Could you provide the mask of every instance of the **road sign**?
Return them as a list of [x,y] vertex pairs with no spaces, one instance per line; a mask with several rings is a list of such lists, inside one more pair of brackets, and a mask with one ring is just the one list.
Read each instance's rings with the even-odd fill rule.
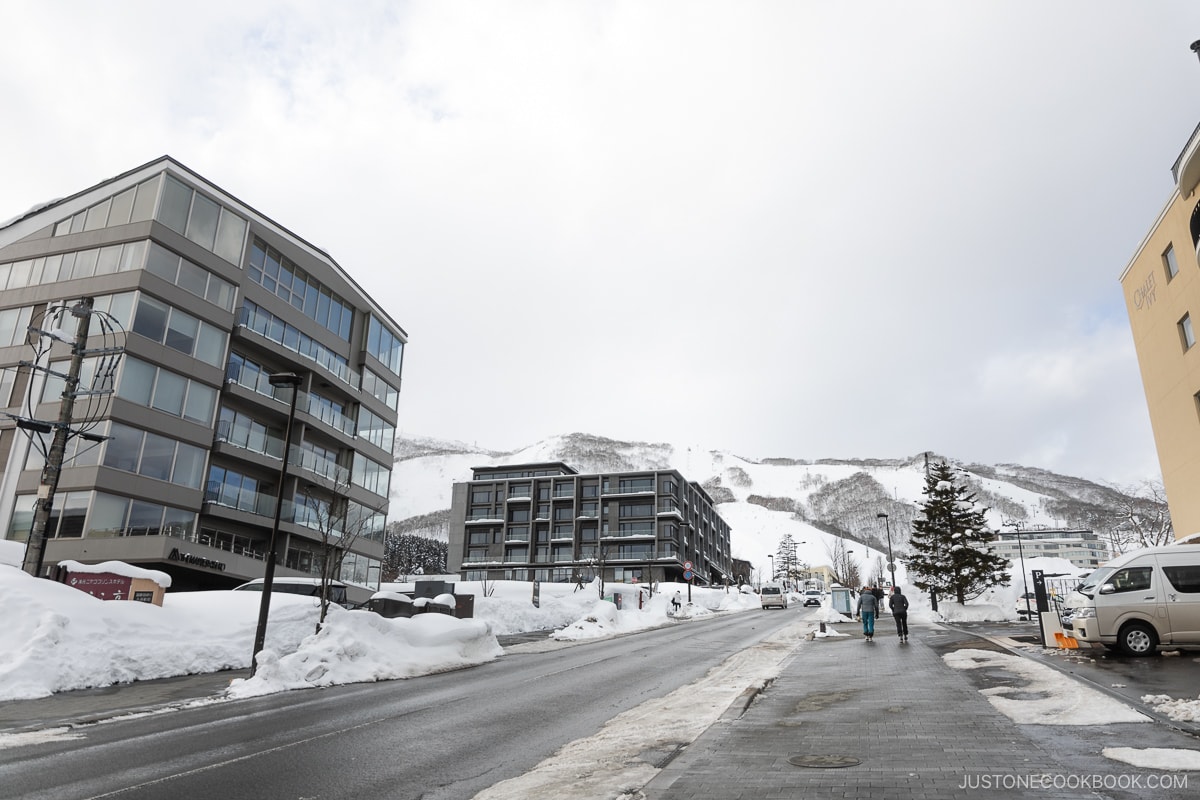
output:
[[689,569],[684,572],[683,576],[686,580],[690,581],[694,577],[694,573]]
[[895,562],[888,562],[886,566],[889,571],[890,572],[894,572],[896,568],[896,566]]
[[685,571],[691,571],[693,568],[693,563],[689,560],[684,562],[683,567]]

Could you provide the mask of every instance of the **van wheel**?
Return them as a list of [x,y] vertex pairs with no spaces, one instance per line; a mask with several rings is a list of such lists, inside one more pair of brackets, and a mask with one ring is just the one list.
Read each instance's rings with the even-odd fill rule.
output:
[[1144,623],[1135,622],[1128,624],[1121,629],[1118,639],[1118,645],[1123,652],[1131,656],[1147,656],[1157,653],[1158,638],[1153,628]]

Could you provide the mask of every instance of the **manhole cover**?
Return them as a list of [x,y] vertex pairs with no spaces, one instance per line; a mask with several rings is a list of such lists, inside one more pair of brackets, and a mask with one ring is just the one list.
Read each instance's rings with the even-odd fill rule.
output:
[[788,758],[790,764],[801,767],[818,768],[836,768],[854,766],[861,763],[860,759],[846,755],[798,755]]

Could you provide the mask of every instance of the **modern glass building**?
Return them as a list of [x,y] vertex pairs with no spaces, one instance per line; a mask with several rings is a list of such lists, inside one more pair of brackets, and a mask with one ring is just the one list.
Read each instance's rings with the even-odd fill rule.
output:
[[[0,227],[0,534],[21,542],[29,537],[39,493],[46,494],[46,467],[73,361],[80,364],[80,378],[46,535],[43,574],[64,558],[89,563],[117,560],[165,571],[173,577],[173,590],[227,587],[261,575],[278,510],[277,576],[312,576],[327,557],[341,560],[340,578],[365,592],[378,586],[406,332],[327,254],[173,159],[163,157],[65,198],[39,207]],[[90,319],[85,347],[74,344],[82,315]]]
[[699,484],[688,482],[675,470],[582,474],[562,462],[474,467],[472,481],[453,484],[448,549],[449,572],[460,572],[465,580],[493,579],[566,582],[587,581],[601,574],[607,582],[682,581],[690,561],[693,581],[702,586],[731,583],[730,526],[715,512],[713,500]]

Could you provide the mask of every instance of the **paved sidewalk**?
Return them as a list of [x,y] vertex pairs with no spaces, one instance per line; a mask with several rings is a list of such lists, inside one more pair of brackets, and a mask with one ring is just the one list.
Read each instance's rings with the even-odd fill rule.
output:
[[[1011,676],[953,669],[942,660],[942,653],[960,647],[1004,651],[999,645],[942,627],[912,625],[910,644],[898,643],[891,618],[884,617],[871,644],[862,639],[860,625],[840,624],[836,629],[853,637],[820,639],[801,646],[774,683],[746,710],[733,709],[675,758],[642,790],[645,800],[761,800],[773,798],[872,798],[934,800],[969,797],[1012,798],[1133,798],[1147,793],[1068,788],[1062,784],[1084,775],[1136,774],[1156,778],[1164,773],[1109,761],[1099,753],[1106,746],[1168,746],[1200,749],[1196,739],[1154,723],[1056,727],[1016,724],[996,710],[980,692],[984,681],[1012,685]],[[1186,789],[1180,792],[1154,790],[1154,798],[1189,797]],[[1053,785],[1030,786],[1030,776],[1049,776]],[[824,766],[797,766],[794,762],[807,757]],[[1191,797],[1200,783],[1200,774],[1192,774]],[[832,766],[856,760],[857,765]]]

